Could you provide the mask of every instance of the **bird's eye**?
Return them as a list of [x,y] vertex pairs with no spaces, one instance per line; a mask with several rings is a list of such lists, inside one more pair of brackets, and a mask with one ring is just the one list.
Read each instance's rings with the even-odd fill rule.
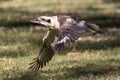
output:
[[45,21],[49,22],[47,23],[51,23],[51,20],[49,19]]

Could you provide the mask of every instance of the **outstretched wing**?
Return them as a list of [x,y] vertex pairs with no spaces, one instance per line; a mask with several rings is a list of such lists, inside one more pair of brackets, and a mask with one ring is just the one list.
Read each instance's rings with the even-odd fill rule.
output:
[[58,30],[57,30],[53,28],[49,28],[49,30],[43,40],[43,43],[41,47],[40,52],[37,58],[34,59],[32,63],[30,63],[31,66],[30,67],[33,71],[37,71],[40,69],[38,68],[43,68],[44,65],[45,67],[46,63],[47,63],[51,60],[54,55],[54,51],[51,45],[51,44],[54,40],[54,37],[58,34]]
[[56,50],[57,52],[61,50],[68,45],[74,42],[76,41],[74,40],[76,40],[83,35],[86,31],[86,26],[85,28],[86,24],[85,26],[85,21],[82,21],[76,24],[71,24],[67,25],[67,24],[62,28],[61,29],[58,35],[57,37],[56,35],[56,37],[53,43],[52,42],[52,46],[55,52]]
[[28,67],[34,71],[38,71],[40,67],[41,68],[44,68],[42,67],[46,65],[46,63],[47,63],[51,60],[54,54],[54,52],[51,46],[47,45],[45,44],[47,43],[43,43],[43,45],[41,47],[40,52],[37,58],[33,59],[33,61],[34,62],[30,63],[30,67]]

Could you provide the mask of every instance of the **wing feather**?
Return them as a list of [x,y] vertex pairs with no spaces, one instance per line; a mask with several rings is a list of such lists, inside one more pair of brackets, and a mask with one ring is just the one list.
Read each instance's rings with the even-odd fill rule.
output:
[[38,68],[43,68],[43,66],[44,66],[50,61],[54,54],[54,52],[51,46],[44,46],[46,45],[45,42],[42,46],[38,57],[34,59],[32,63],[30,63],[30,67],[28,67],[34,71],[38,71],[40,69]]
[[[67,27],[63,27],[60,31],[57,37],[58,39],[58,41],[52,46],[55,52],[56,50],[57,52],[63,49],[65,48],[63,47],[67,47],[65,46],[69,45],[74,42],[86,32],[86,28],[85,25],[86,27],[85,23],[82,22],[84,21],[81,21],[82,25],[74,24],[72,24],[70,25],[69,23],[69,27],[67,24]],[[78,23],[80,24],[80,22]],[[66,39],[66,37],[67,37],[67,38]]]
[[49,29],[49,34],[46,35],[48,36],[45,36],[43,43],[40,50],[39,54],[37,58],[33,59],[33,61],[34,62],[30,63],[30,67],[28,67],[34,71],[38,71],[40,68],[44,68],[42,67],[44,66],[51,60],[55,53],[51,45],[51,44],[53,41],[55,37],[58,33],[58,30],[54,29]]

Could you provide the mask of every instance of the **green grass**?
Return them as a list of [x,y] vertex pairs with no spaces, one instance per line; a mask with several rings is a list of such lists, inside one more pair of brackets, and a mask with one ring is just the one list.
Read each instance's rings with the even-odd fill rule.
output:
[[[119,9],[120,3],[115,0],[113,4],[112,2],[106,0],[106,1],[101,2],[98,0],[76,0],[78,1],[72,0],[50,0],[52,1],[44,0],[0,0],[0,80],[120,80],[120,26],[120,22],[119,24],[120,18],[120,13]],[[70,52],[73,47],[73,46],[67,48],[59,54],[55,55],[48,65],[43,68],[43,69],[38,72],[31,72],[31,71],[27,69],[29,65],[28,65],[32,60],[34,58],[38,55],[40,46],[41,46],[43,36],[44,36],[47,30],[47,28],[37,25],[32,24],[28,21],[31,19],[41,15],[58,15],[60,14],[65,14],[70,15],[76,17],[80,19],[83,19],[89,22],[97,23],[104,32],[104,33],[100,35],[86,36],[84,37],[79,41],[74,44],[73,44],[76,48],[76,52]],[[80,53],[77,55],[68,55],[69,52],[73,53]]]

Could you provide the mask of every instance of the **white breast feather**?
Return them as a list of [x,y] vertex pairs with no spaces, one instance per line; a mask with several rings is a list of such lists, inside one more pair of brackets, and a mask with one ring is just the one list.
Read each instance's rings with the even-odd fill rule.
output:
[[63,39],[57,42],[58,44],[61,43],[66,43],[67,40],[69,40],[69,37],[67,36],[66,35]]

